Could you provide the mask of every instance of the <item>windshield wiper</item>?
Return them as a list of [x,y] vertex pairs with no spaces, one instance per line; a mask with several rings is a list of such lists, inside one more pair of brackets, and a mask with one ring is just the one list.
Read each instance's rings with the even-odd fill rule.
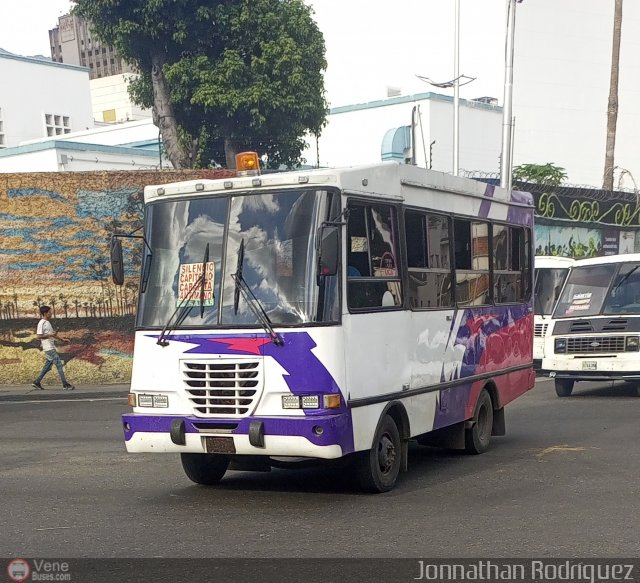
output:
[[[164,327],[156,343],[156,344],[164,347],[170,344],[165,340],[165,336],[183,323],[193,306],[187,303],[193,298],[195,290],[200,286],[200,297],[201,319],[204,314],[204,290],[206,282],[206,266],[209,256],[209,244],[207,243],[203,260],[203,271],[190,288],[185,296],[180,302]],[[172,326],[172,322],[177,313],[178,316]]]
[[[203,260],[202,267],[201,281],[200,294],[200,314],[201,320],[204,316],[204,301],[206,282],[206,271],[209,258],[209,243],[207,243]],[[213,297],[213,288],[212,290],[212,299]]]
[[272,342],[277,346],[283,346],[284,342],[282,338],[274,329],[271,321],[261,303],[254,294],[246,282],[243,276],[244,250],[244,238],[242,238],[238,252],[238,260],[235,274],[231,274],[235,282],[234,299],[234,314],[237,314],[240,294],[241,294],[263,328],[268,334]]
[[616,284],[611,293],[613,293],[640,267],[640,264],[632,268],[628,273],[624,275],[620,281]]

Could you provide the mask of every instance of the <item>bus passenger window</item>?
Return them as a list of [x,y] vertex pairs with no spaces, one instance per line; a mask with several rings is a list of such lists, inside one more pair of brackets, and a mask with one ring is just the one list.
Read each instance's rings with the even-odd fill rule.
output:
[[375,204],[349,203],[350,211],[347,228],[347,270],[348,304],[350,308],[358,310],[390,308],[402,307],[402,294],[398,262],[398,251],[397,237],[398,229],[395,208],[389,205]]
[[453,306],[451,283],[449,220],[446,216],[409,211],[405,212],[405,228],[409,281],[408,293],[410,306],[413,310],[448,307]]

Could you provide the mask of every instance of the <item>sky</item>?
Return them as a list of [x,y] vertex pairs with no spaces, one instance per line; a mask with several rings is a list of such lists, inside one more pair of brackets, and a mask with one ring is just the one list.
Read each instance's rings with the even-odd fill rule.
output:
[[[387,97],[387,87],[398,87],[404,95],[431,91],[452,95],[452,90],[434,88],[416,77],[420,75],[438,82],[450,81],[454,76],[454,42],[455,20],[453,0],[367,0],[305,0],[315,11],[314,17],[325,37],[328,66],[325,76],[326,95],[332,107],[377,100]],[[505,0],[460,0],[460,73],[477,79],[459,90],[461,98],[496,97],[502,102],[504,88]],[[48,30],[56,26],[58,17],[68,12],[72,3],[68,0],[3,0],[3,16],[0,20],[0,48],[16,54],[50,56]]]

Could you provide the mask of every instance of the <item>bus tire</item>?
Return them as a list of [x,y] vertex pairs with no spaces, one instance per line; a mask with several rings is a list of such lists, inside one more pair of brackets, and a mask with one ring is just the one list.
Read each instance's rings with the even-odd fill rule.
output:
[[188,478],[195,483],[203,485],[214,485],[220,482],[228,468],[230,461],[228,457],[214,454],[181,453],[181,460],[184,471]]
[[493,405],[490,396],[484,388],[479,395],[475,408],[471,426],[465,430],[465,449],[467,453],[475,455],[483,453],[489,448],[493,424]]
[[380,493],[392,490],[395,486],[402,462],[402,443],[399,431],[395,421],[391,416],[385,415],[377,429],[372,449],[356,454],[355,465],[355,475],[361,489],[367,492]]
[[575,381],[568,379],[555,379],[555,390],[558,397],[569,397],[572,393]]

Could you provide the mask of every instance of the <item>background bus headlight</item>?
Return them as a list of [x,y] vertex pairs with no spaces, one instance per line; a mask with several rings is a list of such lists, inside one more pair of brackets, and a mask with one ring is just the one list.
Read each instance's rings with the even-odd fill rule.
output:
[[554,349],[555,353],[565,353],[567,350],[567,339],[565,338],[558,338],[555,340]]
[[625,350],[629,352],[635,352],[639,351],[640,347],[640,337],[636,336],[631,336],[626,338]]

